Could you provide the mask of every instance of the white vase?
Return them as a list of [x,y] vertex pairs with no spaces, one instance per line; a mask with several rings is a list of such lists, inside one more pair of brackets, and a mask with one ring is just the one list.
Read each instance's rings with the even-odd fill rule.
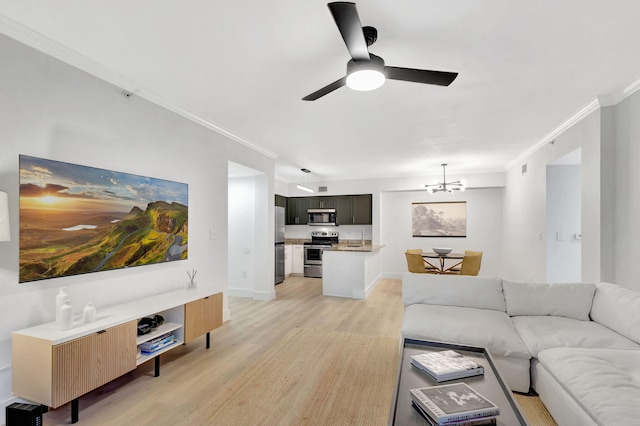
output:
[[60,321],[58,325],[60,330],[68,330],[72,328],[73,322],[73,316],[72,307],[69,300],[66,300],[62,305],[60,309]]
[[96,317],[96,309],[92,302],[88,302],[84,308],[83,311],[83,320],[86,324],[87,323],[95,321]]
[[56,309],[55,313],[56,317],[56,323],[59,327],[60,325],[60,310],[63,305],[66,301],[70,301],[70,298],[66,290],[67,290],[66,287],[61,287],[57,296],[56,297]]

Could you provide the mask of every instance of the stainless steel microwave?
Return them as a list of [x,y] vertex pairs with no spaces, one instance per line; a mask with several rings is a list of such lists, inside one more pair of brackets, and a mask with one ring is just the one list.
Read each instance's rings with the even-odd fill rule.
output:
[[336,209],[307,209],[308,217],[307,225],[311,225],[336,226]]

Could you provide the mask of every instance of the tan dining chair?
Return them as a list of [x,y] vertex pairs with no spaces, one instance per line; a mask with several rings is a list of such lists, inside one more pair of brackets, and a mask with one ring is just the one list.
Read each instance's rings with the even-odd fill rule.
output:
[[405,252],[409,272],[418,273],[435,273],[435,269],[429,265],[425,264],[425,262],[421,255],[422,251],[421,249],[412,249]]
[[448,273],[463,275],[477,276],[481,267],[482,251],[476,251],[466,250],[463,260],[460,264],[453,268],[448,271]]

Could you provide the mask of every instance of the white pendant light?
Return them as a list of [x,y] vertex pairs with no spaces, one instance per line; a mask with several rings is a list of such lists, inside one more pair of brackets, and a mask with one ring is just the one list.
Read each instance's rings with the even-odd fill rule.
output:
[[303,183],[301,184],[297,184],[296,187],[301,190],[311,193],[314,193],[314,190],[305,184],[305,183],[304,179],[305,175],[310,173],[310,170],[306,169],[307,168],[303,168],[300,170],[304,173],[303,178]]

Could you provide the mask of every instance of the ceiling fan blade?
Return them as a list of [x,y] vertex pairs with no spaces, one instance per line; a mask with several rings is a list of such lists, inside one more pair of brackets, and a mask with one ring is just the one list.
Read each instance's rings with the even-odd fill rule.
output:
[[346,77],[343,77],[315,92],[302,98],[302,100],[309,101],[313,101],[332,92],[333,91],[345,85],[346,83]]
[[390,79],[437,85],[446,86],[450,85],[457,77],[459,73],[450,72],[436,71],[405,68],[385,66],[385,71],[386,77]]
[[335,2],[327,4],[330,10],[341,34],[351,57],[355,60],[369,60],[370,58],[366,41],[364,35],[355,3],[345,2]]

